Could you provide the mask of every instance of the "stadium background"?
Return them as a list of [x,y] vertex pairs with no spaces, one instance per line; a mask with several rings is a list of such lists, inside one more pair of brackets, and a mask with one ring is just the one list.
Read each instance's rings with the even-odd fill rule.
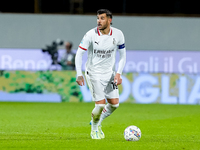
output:
[[[158,51],[158,55],[165,51],[170,52],[170,57],[162,58],[166,62],[162,62],[165,66],[170,64],[170,58],[175,55],[174,51],[182,53],[188,52],[193,52],[195,56],[199,55],[200,39],[199,28],[200,18],[199,20],[200,12],[195,2],[191,1],[186,3],[181,1],[169,1],[164,3],[148,2],[144,3],[125,0],[117,2],[111,1],[107,4],[105,0],[95,5],[94,1],[85,0],[71,1],[64,0],[56,1],[34,0],[30,1],[12,1],[12,6],[8,5],[10,1],[1,1],[0,10],[0,31],[2,36],[0,36],[0,47],[2,52],[0,57],[1,75],[0,79],[2,83],[0,87],[1,93],[1,101],[14,101],[19,101],[19,98],[11,100],[17,93],[19,97],[32,97],[32,100],[25,98],[22,101],[48,101],[52,95],[47,94],[55,94],[55,102],[64,101],[91,101],[86,98],[90,93],[80,89],[75,83],[75,72],[71,71],[60,71],[60,72],[45,70],[40,74],[37,69],[20,69],[20,63],[17,58],[12,58],[14,67],[11,70],[5,62],[7,54],[3,55],[7,50],[13,50],[13,54],[17,56],[18,50],[30,51],[30,55],[33,56],[31,50],[41,49],[50,44],[58,38],[66,41],[68,40],[74,43],[73,49],[76,50],[84,34],[90,29],[96,26],[96,10],[104,6],[103,4],[106,3],[108,8],[113,12],[113,26],[122,30],[126,38],[126,47],[128,51],[145,51],[145,55],[152,55],[152,51]],[[170,88],[165,96],[166,100],[162,103],[183,103],[198,104],[200,96],[198,90],[200,87],[196,83],[200,79],[197,74],[200,70],[200,63],[193,60],[189,57],[184,56],[183,59],[186,59],[185,70],[181,72],[171,71],[145,71],[141,69],[126,71],[123,75],[129,82],[124,87],[120,86],[122,94],[125,88],[131,88],[131,92],[134,88],[128,85],[136,81],[135,78],[149,73],[153,73],[158,83],[152,83],[149,81],[145,81],[138,86],[141,99],[149,98],[154,95],[150,88],[156,87],[160,88],[159,96],[153,100],[136,100],[133,94],[129,92],[126,102],[151,103],[162,102],[163,96],[162,92],[162,87],[166,86]],[[183,84],[188,88],[182,90],[188,93],[184,96],[184,100],[180,100],[180,92],[179,87],[181,84],[180,80],[181,76],[185,77]],[[41,75],[47,78],[46,86],[42,85],[40,81]],[[161,86],[163,84],[161,78],[166,75],[169,76],[169,80],[163,83],[167,85]],[[34,76],[35,80],[29,80],[30,76]],[[45,75],[53,77],[52,81]],[[160,56],[157,56],[155,60],[161,59]],[[191,93],[196,96],[191,99]],[[170,67],[175,68],[173,63]],[[60,45],[59,49],[64,49]],[[178,59],[178,56],[172,59]],[[43,95],[47,95],[44,99]],[[94,7],[89,7],[90,4]],[[51,82],[56,83],[51,85]],[[145,66],[139,65],[144,68]],[[34,73],[31,71],[37,71]],[[8,95],[12,95],[10,98]]]
[[[200,114],[200,75],[200,41],[200,11],[198,1],[184,1],[178,0],[158,1],[106,0],[97,1],[89,0],[0,0],[0,7],[0,129],[0,149],[4,150],[11,149],[39,149],[44,150],[57,149],[70,149],[81,150],[106,149],[169,150],[200,150],[200,130],[199,126]],[[120,94],[120,106],[117,111],[102,123],[102,128],[106,136],[105,139],[95,141],[90,138],[90,129],[91,111],[94,107],[89,90],[86,86],[80,88],[76,83],[76,71],[65,71],[49,67],[52,61],[50,56],[40,50],[59,38],[65,41],[73,41],[73,48],[75,52],[85,32],[96,26],[96,11],[101,8],[107,8],[113,12],[113,26],[122,30],[126,38],[127,60],[123,75],[123,85],[119,86]],[[128,142],[124,140],[123,131],[128,125],[136,125],[142,130],[142,138],[136,142]],[[63,52],[64,46],[59,46],[59,54]],[[84,55],[84,63],[87,55]]]

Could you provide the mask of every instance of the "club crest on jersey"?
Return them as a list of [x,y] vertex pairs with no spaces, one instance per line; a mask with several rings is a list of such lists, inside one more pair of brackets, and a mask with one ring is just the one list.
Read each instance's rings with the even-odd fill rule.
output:
[[115,46],[116,42],[115,38],[113,38],[113,39],[113,43]]

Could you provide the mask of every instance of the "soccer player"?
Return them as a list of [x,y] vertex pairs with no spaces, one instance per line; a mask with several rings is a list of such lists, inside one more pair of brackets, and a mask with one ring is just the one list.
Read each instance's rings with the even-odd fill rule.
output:
[[[88,57],[86,64],[85,76],[92,96],[92,100],[95,101],[95,106],[92,112],[91,131],[91,135],[90,133],[92,139],[97,139],[106,138],[101,128],[101,123],[104,119],[110,115],[118,108],[119,104],[119,94],[118,87],[116,87],[122,83],[121,75],[126,61],[126,56],[125,41],[123,33],[118,29],[111,27],[112,21],[112,14],[109,10],[105,9],[101,9],[97,11],[97,27],[90,30],[85,34],[79,46],[77,51],[75,60],[77,75],[76,83],[82,87],[85,83],[82,73],[82,68],[81,70],[82,62],[82,58],[83,54],[87,51]],[[119,64],[116,72],[115,73],[116,52],[118,49],[120,56]],[[106,105],[106,99],[108,103]]]

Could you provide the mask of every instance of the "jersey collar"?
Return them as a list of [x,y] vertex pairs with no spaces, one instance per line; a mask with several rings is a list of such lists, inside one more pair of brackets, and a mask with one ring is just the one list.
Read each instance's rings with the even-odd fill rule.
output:
[[[100,37],[102,34],[99,30],[97,26],[97,32]],[[110,30],[108,35],[111,36],[112,34],[112,28],[110,26]]]

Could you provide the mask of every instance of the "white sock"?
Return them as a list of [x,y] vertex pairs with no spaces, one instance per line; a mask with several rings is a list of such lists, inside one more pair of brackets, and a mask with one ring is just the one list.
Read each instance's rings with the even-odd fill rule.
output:
[[111,105],[113,104],[108,103],[104,108],[100,117],[99,124],[97,125],[101,125],[101,122],[106,118],[112,114],[119,106],[119,102],[118,104]]
[[91,126],[92,130],[97,131],[98,131],[98,125],[99,121],[102,111],[105,106],[105,104],[95,104],[95,107],[92,112],[92,125]]

